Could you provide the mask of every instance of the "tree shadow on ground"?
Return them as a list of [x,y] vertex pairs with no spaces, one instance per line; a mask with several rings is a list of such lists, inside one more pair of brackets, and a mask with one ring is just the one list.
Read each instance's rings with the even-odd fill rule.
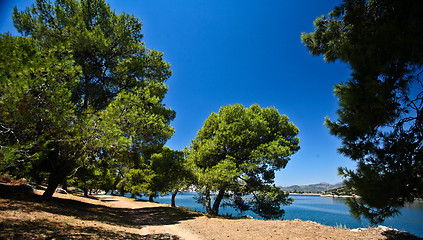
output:
[[420,238],[407,232],[405,232],[394,230],[388,230],[382,233],[383,236],[387,237],[387,240],[422,240],[423,238]]
[[9,191],[1,191],[5,189],[0,189],[0,197],[2,202],[0,205],[0,211],[9,210],[18,210],[22,212],[30,213],[36,211],[48,212],[54,214],[74,217],[81,220],[98,221],[112,225],[135,228],[141,228],[147,225],[166,225],[175,224],[181,221],[192,219],[200,215],[199,214],[181,209],[177,208],[163,207],[155,207],[135,209],[123,208],[115,208],[87,203],[68,199],[54,198],[47,202],[42,202],[42,196],[31,193],[19,194]]
[[166,239],[177,240],[181,239],[177,236],[168,234],[155,234],[141,235],[120,231],[112,231],[106,230],[100,227],[87,227],[75,226],[64,223],[51,222],[46,219],[40,219],[36,220],[24,220],[6,221],[0,222],[0,239],[127,239],[156,240],[168,240]]

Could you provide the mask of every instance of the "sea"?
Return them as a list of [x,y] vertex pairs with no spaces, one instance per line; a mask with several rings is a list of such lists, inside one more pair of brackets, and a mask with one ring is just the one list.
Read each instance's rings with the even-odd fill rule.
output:
[[[357,220],[350,215],[348,206],[343,198],[339,198],[323,197],[319,195],[294,195],[290,195],[294,200],[293,204],[280,207],[285,210],[284,220],[292,220],[299,219],[305,221],[311,221],[330,226],[353,229],[354,228],[366,228],[371,224],[365,219]],[[407,205],[401,209],[401,214],[397,216],[386,219],[382,224],[384,226],[411,233],[419,237],[423,237],[423,202],[416,202]],[[197,201],[198,193],[178,193],[175,200],[177,206],[183,207],[200,212],[206,212],[205,207]],[[218,214],[236,217],[247,216],[257,219],[263,219],[252,211],[240,212],[229,206],[221,206]],[[171,198],[170,194],[153,199],[157,202],[166,204],[170,204]],[[144,200],[148,200],[148,197],[137,197]],[[130,193],[124,196],[130,196]]]

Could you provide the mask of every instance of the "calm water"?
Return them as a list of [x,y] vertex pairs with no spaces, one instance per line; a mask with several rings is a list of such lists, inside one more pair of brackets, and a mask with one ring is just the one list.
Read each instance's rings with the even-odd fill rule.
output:
[[[366,220],[359,221],[351,217],[348,211],[348,206],[345,205],[345,200],[337,198],[329,198],[317,196],[301,195],[291,195],[295,202],[289,206],[284,206],[285,212],[285,219],[293,220],[294,219],[308,220],[320,223],[325,225],[352,228],[367,227],[370,223]],[[386,220],[382,225],[409,232],[423,238],[423,202],[410,204],[403,208],[400,215]],[[176,205],[184,207],[201,212],[205,212],[205,208],[194,199],[198,195],[195,193],[179,193],[176,198]],[[234,209],[230,207],[221,207],[219,213],[223,215],[228,215],[237,216],[248,215],[260,220],[259,216],[251,211],[244,212],[240,214]],[[154,199],[157,202],[170,204],[170,196],[165,196]]]

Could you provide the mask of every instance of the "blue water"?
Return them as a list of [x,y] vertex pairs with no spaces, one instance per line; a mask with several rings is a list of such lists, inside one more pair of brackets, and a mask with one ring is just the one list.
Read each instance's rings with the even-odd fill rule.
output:
[[[348,207],[345,203],[345,199],[336,198],[332,198],[310,195],[290,195],[294,200],[293,205],[281,207],[285,210],[284,219],[294,220],[295,219],[307,220],[317,222],[325,225],[352,228],[369,227],[369,222],[364,219],[360,221],[350,216]],[[401,211],[401,215],[387,219],[382,225],[400,230],[409,232],[419,237],[423,237],[423,201],[406,205]],[[176,198],[176,205],[201,212],[205,212],[205,208],[201,204],[197,203],[195,199],[198,195],[195,193],[179,193]],[[259,216],[251,211],[240,213],[231,207],[221,207],[218,212],[223,215],[230,215],[235,217],[244,215],[248,215],[257,219],[261,219]],[[155,201],[166,204],[170,204],[170,195],[155,198]]]

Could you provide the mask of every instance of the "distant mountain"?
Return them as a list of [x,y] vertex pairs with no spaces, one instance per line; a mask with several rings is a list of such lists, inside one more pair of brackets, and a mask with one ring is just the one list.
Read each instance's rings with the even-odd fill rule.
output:
[[314,193],[323,192],[328,190],[340,188],[344,186],[343,183],[332,184],[326,183],[322,183],[306,185],[294,185],[286,187],[281,187],[282,190],[289,192],[300,192],[309,193],[307,192]]

